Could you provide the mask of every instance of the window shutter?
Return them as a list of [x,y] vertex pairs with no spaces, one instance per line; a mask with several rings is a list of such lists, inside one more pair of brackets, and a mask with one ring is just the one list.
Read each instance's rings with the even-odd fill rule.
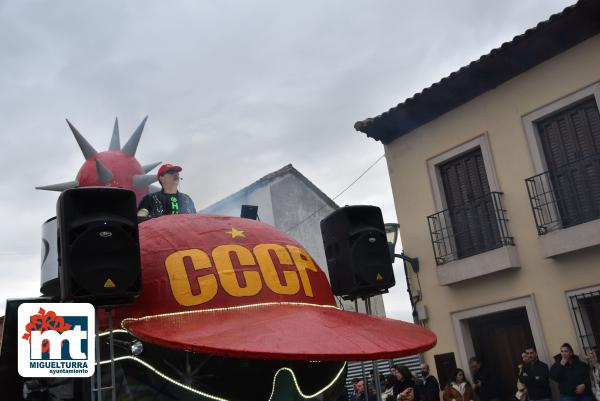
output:
[[551,181],[556,197],[563,227],[567,227],[600,218],[600,116],[595,98],[591,97],[551,115],[536,123]]
[[480,147],[451,160],[439,166],[443,184],[447,207],[450,218],[458,259],[473,255],[502,246],[498,228],[493,201],[491,195],[483,158]]

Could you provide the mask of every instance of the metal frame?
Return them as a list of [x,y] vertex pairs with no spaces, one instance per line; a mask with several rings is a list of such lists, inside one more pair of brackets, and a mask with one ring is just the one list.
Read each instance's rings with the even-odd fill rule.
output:
[[[585,181],[585,191],[576,191],[574,187],[573,179],[571,171],[575,168],[582,172],[583,164],[592,163],[598,163],[598,173],[600,176],[600,154],[594,154],[594,155],[572,162],[558,168],[549,170],[531,177],[525,179],[530,202],[536,225],[537,231],[540,236],[559,229],[573,226],[597,219],[600,215],[589,219],[582,215],[571,224],[565,225],[561,217],[560,206],[564,201],[554,187],[553,181],[552,177],[560,171],[564,171],[569,175],[567,184],[569,192],[573,195],[574,202],[578,205],[573,211],[578,216],[581,210],[580,202],[583,197],[589,197],[589,180]],[[585,175],[585,173],[581,172],[579,174]],[[592,204],[594,200],[589,200]]]
[[105,311],[108,318],[109,341],[110,359],[110,375],[111,385],[106,387],[102,387],[102,366],[100,363],[102,359],[100,351],[101,349],[100,343],[101,342],[99,325],[100,319],[99,309],[97,309],[96,316],[96,334],[95,338],[96,354],[96,376],[92,375],[90,378],[91,400],[102,401],[104,391],[110,390],[111,394],[111,400],[116,401],[116,388],[115,369],[114,346],[112,308],[106,308]]
[[502,192],[496,192],[494,191],[470,202],[468,202],[454,209],[446,209],[428,216],[427,217],[429,230],[434,254],[437,265],[442,265],[451,261],[457,260],[463,258],[458,253],[457,238],[458,234],[451,220],[451,213],[457,209],[471,210],[475,212],[482,202],[491,202],[493,212],[488,216],[478,216],[479,223],[485,223],[496,224],[497,226],[498,240],[492,244],[481,248],[472,250],[466,257],[478,254],[505,246],[514,245],[514,238],[510,235],[507,224],[506,209],[503,208],[501,201]]
[[578,291],[567,294],[569,305],[574,324],[579,345],[584,353],[586,353],[591,350],[600,347],[600,332],[594,332],[591,324],[590,317],[585,309],[582,308],[580,301],[585,300],[590,300],[600,308],[600,287],[589,288],[582,291]]

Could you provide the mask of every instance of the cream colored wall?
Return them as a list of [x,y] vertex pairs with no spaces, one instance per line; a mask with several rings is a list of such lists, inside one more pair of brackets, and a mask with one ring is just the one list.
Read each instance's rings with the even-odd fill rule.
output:
[[[451,322],[451,313],[533,294],[548,352],[554,356],[562,342],[567,341],[575,346],[577,341],[565,294],[567,290],[600,284],[600,246],[550,259],[542,258],[537,242],[537,234],[524,180],[534,174],[533,167],[521,120],[522,116],[587,86],[600,81],[600,34],[590,39],[469,102],[387,145],[385,149],[404,249],[412,257],[419,257],[421,264],[420,282],[423,294],[423,303],[428,306],[429,318],[426,325],[438,335],[438,345],[424,356],[434,369],[433,354],[455,352],[459,364],[456,342]],[[436,213],[426,161],[486,132],[488,133],[498,181],[503,195],[502,201],[509,219],[508,227],[514,237],[522,269],[501,272],[446,287],[438,286],[436,269],[426,216]]]

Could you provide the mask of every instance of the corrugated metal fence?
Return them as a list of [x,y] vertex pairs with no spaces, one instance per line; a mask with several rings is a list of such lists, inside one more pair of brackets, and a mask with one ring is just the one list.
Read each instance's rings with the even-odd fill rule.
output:
[[[408,367],[414,375],[418,376],[419,372],[419,366],[421,362],[419,355],[407,356],[409,357],[398,358],[391,360],[380,360],[376,362],[379,370],[380,375],[386,375],[390,373],[390,367],[393,365],[404,365]],[[348,369],[346,385],[350,394],[352,392],[352,378],[362,378],[362,371],[361,362],[348,362]],[[365,375],[369,378],[369,373],[373,368],[373,361],[365,361],[364,364]]]

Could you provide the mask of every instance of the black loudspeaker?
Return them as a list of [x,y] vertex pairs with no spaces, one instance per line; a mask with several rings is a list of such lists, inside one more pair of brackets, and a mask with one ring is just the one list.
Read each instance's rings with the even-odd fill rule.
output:
[[240,217],[248,219],[257,220],[258,216],[258,206],[254,205],[241,205],[241,212]]
[[391,256],[385,232],[382,214],[380,208],[373,206],[346,206],[335,211],[321,221],[321,229],[332,290],[335,295],[350,298],[366,297],[387,292],[387,289],[395,285]]
[[97,305],[113,305],[131,302],[141,291],[141,269],[137,217],[137,206],[135,193],[129,190],[106,187],[83,187],[64,191],[60,196],[57,203],[57,213],[59,236],[59,277],[62,299],[93,303]]

